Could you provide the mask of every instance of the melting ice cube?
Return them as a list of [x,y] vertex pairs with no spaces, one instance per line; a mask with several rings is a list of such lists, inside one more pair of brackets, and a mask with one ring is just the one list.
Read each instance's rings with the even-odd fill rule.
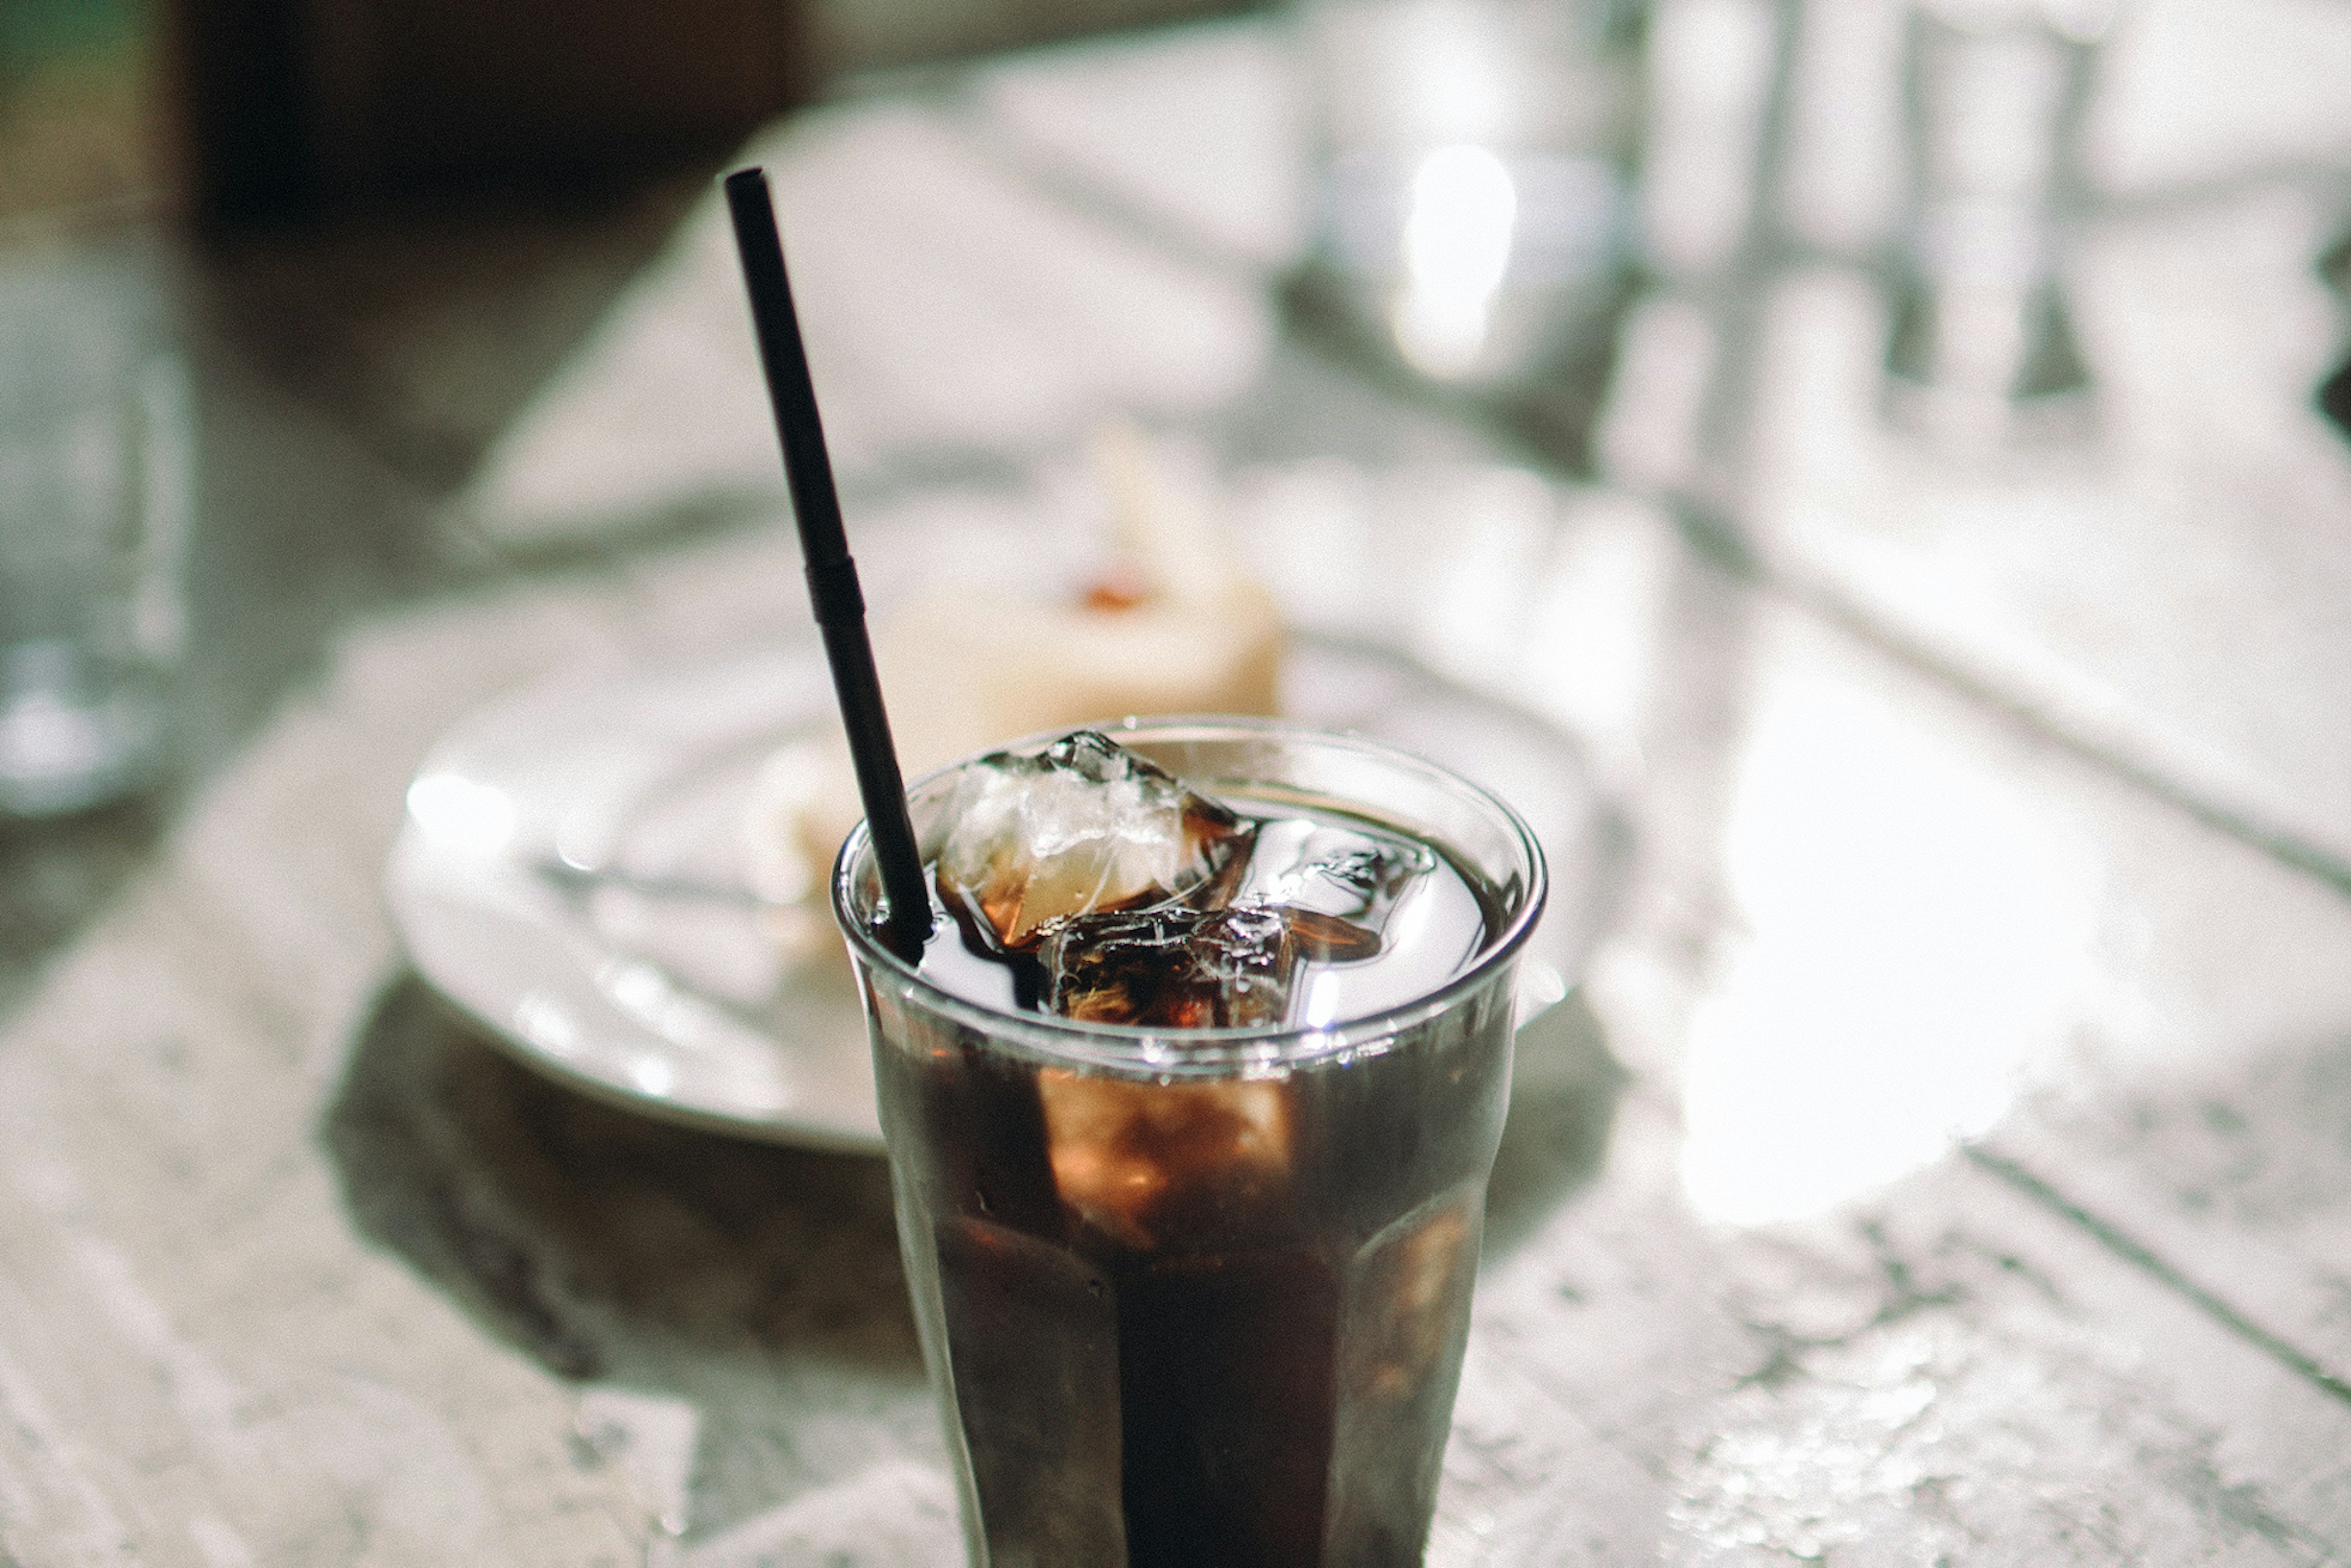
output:
[[1179,1029],[1263,1026],[1281,1023],[1289,1013],[1293,977],[1301,960],[1344,964],[1379,955],[1387,919],[1407,890],[1436,868],[1435,852],[1413,841],[1298,818],[1259,824],[1246,861],[1234,863],[1238,886],[1231,903],[1214,908],[1207,898],[1076,916],[1055,924],[1037,951],[1048,1010],[1086,1021]]
[[1236,901],[1280,906],[1289,913],[1292,935],[1306,956],[1327,962],[1346,962],[1377,956],[1387,919],[1408,889],[1436,869],[1436,855],[1427,846],[1410,840],[1303,819],[1263,823]]
[[1042,927],[1067,916],[1154,904],[1189,894],[1223,872],[1238,869],[1249,831],[1236,815],[1096,731],[1077,731],[1031,758],[1002,752],[966,767],[944,810],[949,830],[935,860],[939,891],[950,908],[977,919],[1001,947],[1022,952],[1036,946]]
[[1290,1104],[1285,1085],[1269,1081],[1156,1083],[1106,1078],[1048,1067],[1037,1074],[1055,1185],[1062,1199],[1091,1224],[1136,1248],[1157,1246],[1206,1216],[1228,1237],[1237,1217],[1259,1211],[1262,1198],[1288,1177],[1290,1157]]
[[1299,952],[1286,912],[1256,903],[1208,910],[1176,905],[1075,918],[1057,926],[1040,947],[1046,1006],[1064,1016],[1086,1021],[1181,1029],[1261,1026],[1281,1022]]

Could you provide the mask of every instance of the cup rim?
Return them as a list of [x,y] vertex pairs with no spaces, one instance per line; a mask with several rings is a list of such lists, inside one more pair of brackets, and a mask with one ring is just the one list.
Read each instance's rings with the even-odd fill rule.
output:
[[1462,996],[1485,987],[1515,959],[1540,922],[1548,900],[1548,867],[1540,841],[1519,810],[1491,791],[1417,754],[1353,731],[1332,731],[1280,719],[1228,715],[1136,716],[1095,726],[1067,727],[1031,734],[929,770],[908,785],[909,795],[987,754],[1036,749],[1078,728],[1095,727],[1119,740],[1133,734],[1158,740],[1276,737],[1297,739],[1370,756],[1457,794],[1494,815],[1527,865],[1523,890],[1500,933],[1467,966],[1433,991],[1380,1011],[1314,1027],[1287,1024],[1186,1030],[1091,1022],[1037,1013],[1005,1011],[967,999],[934,983],[853,917],[855,873],[869,843],[868,823],[861,819],[841,846],[831,878],[832,912],[859,965],[886,974],[928,1010],[979,1032],[1014,1052],[1057,1063],[1181,1077],[1277,1076],[1302,1063],[1375,1052],[1384,1041],[1453,1007]]

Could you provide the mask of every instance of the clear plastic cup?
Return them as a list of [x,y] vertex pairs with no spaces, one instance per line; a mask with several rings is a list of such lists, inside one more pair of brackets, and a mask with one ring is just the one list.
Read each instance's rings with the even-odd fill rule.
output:
[[[956,1469],[973,1563],[1374,1567],[1421,1562],[1463,1353],[1486,1192],[1509,1094],[1515,962],[1544,904],[1547,872],[1532,833],[1510,808],[1444,769],[1376,744],[1264,721],[1134,720],[1114,737],[1205,792],[1253,814],[1297,805],[1347,813],[1437,848],[1485,904],[1485,942],[1469,963],[1400,1006],[1319,1027],[1173,1031],[1099,1025],[989,1009],[943,989],[883,944],[872,925],[880,885],[863,826],[850,837],[835,871],[834,901],[862,983],[909,1284]],[[909,790],[916,832],[931,852],[956,768]]]

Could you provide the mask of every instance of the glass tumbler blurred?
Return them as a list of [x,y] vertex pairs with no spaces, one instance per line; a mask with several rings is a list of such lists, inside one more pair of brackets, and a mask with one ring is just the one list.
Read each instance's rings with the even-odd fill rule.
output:
[[2116,0],[1910,0],[1905,48],[1910,172],[1908,210],[1891,286],[1893,316],[1886,357],[1890,412],[1914,425],[1960,434],[2002,434],[2020,424],[2085,409],[2091,381],[2078,349],[2063,286],[2062,221],[2078,179],[2075,152],[2096,47],[2113,23]]
[[[1485,906],[1482,942],[1447,948],[1425,921],[1422,938],[1466,957],[1429,970],[1406,1000],[1323,1024],[1174,1030],[987,1008],[936,985],[873,935],[878,880],[862,825],[841,852],[833,894],[865,996],[904,1258],[957,1479],[970,1563],[981,1568],[1408,1568],[1421,1562],[1465,1346],[1486,1194],[1510,1083],[1515,960],[1544,903],[1544,862],[1525,823],[1489,796],[1431,765],[1364,741],[1251,721],[1143,721],[1118,741],[1240,810],[1326,808],[1443,850]],[[917,834],[935,846],[957,776],[950,769],[909,792]]]
[[1632,180],[1641,120],[1646,0],[1301,0],[1300,10],[1317,101],[1315,233],[1308,278],[1325,298],[1420,376],[1476,390],[1510,388],[1575,358],[1609,320],[1629,281],[1633,243]]
[[71,812],[124,795],[153,779],[166,750],[171,688],[183,638],[180,564],[192,497],[188,396],[181,361],[159,348],[150,269],[118,254],[43,253],[0,256],[0,812],[33,818]]

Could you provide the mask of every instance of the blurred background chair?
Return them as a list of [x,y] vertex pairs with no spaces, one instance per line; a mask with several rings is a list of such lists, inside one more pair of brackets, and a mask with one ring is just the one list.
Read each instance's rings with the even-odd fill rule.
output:
[[831,77],[1237,6],[1228,0],[169,0],[164,34],[193,208],[208,225],[276,220],[380,202],[590,193],[725,156],[758,123],[816,95]]
[[174,116],[193,212],[210,226],[298,217],[381,200],[595,189],[720,154],[751,126],[807,96],[813,84],[803,7],[756,0],[606,0],[582,6],[545,0],[404,0],[395,5],[298,0],[171,0],[166,23]]
[[1181,17],[1255,8],[1250,0],[11,0],[0,8],[0,220],[154,201],[164,191],[211,230],[294,221],[373,204],[590,193],[724,157],[753,126],[820,93],[834,77]]

